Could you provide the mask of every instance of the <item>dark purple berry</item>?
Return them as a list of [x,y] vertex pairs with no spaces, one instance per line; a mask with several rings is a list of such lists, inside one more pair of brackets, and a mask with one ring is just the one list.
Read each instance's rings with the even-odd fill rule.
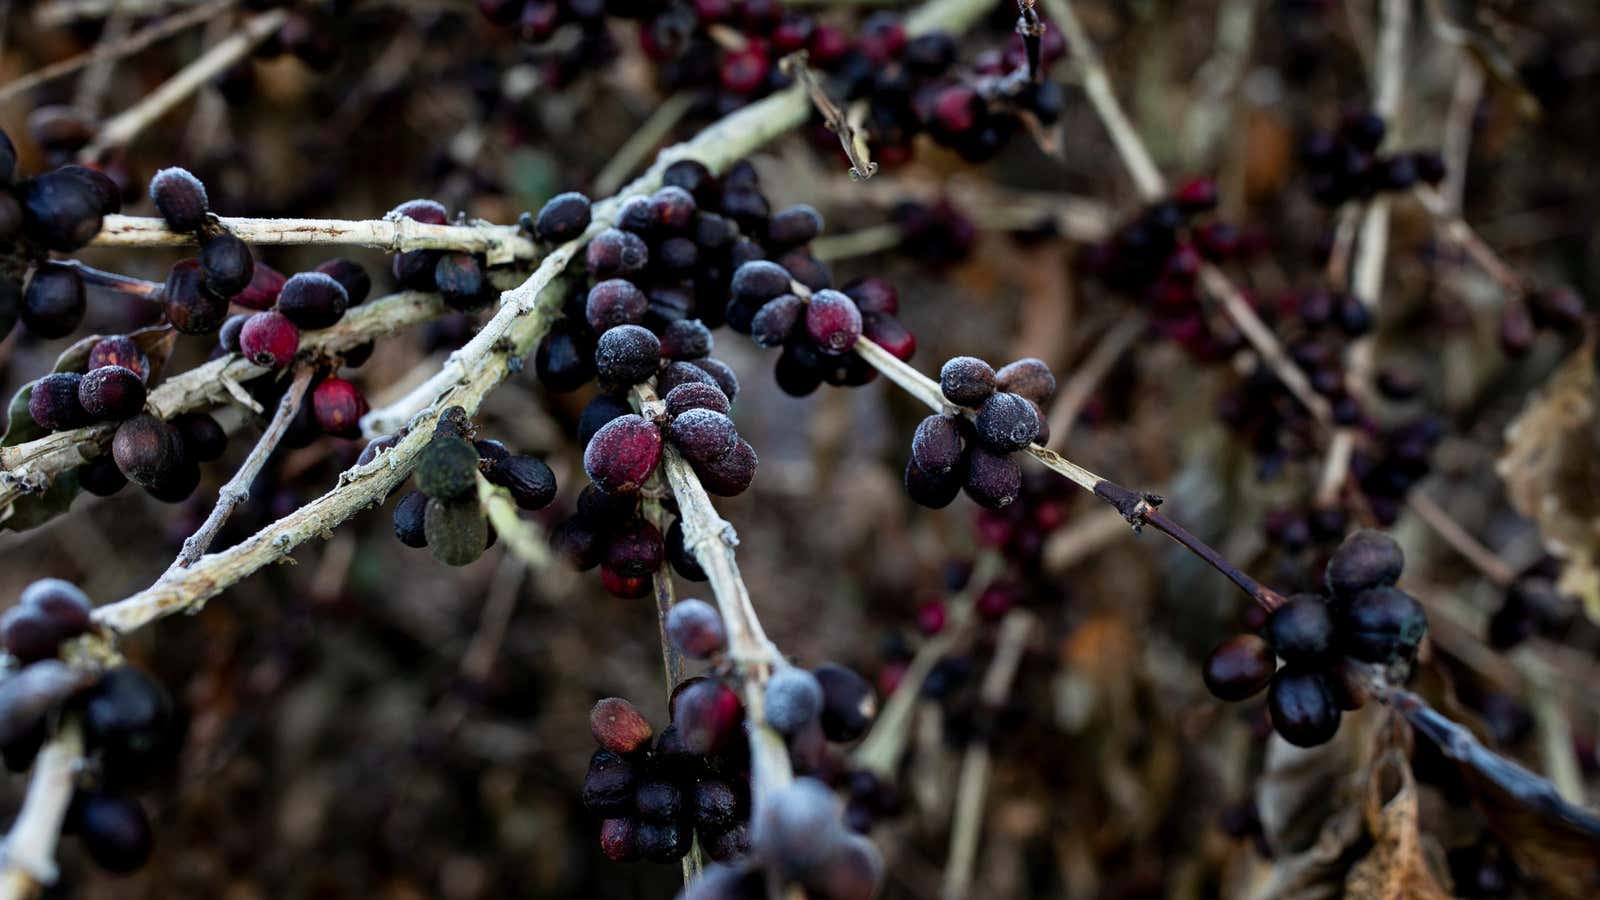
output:
[[1333,648],[1334,631],[1333,620],[1327,604],[1320,595],[1313,594],[1300,594],[1292,597],[1269,616],[1263,631],[1263,636],[1276,654],[1290,664],[1315,662],[1328,656]]
[[1008,454],[995,454],[982,447],[974,447],[969,454],[963,486],[968,496],[979,505],[989,509],[1001,509],[1011,504],[1021,492],[1021,470],[1017,462]]
[[679,187],[668,185],[657,190],[650,198],[650,214],[653,225],[660,230],[676,232],[687,230],[693,222],[697,209],[696,203],[690,192]]
[[705,409],[724,414],[731,412],[731,405],[726,396],[720,389],[704,383],[693,382],[675,386],[665,395],[666,412],[669,417],[675,417],[693,409]]
[[35,336],[45,339],[64,337],[74,331],[83,320],[86,310],[86,302],[83,281],[77,270],[69,265],[47,262],[34,269],[27,282],[18,314],[25,327]]
[[178,232],[198,232],[205,226],[209,207],[206,189],[199,179],[185,169],[174,167],[159,170],[151,180],[149,192],[159,212],[171,230]]
[[132,417],[142,411],[146,396],[144,381],[136,373],[120,366],[104,366],[90,371],[81,379],[78,388],[78,397],[84,411],[97,420],[108,421],[118,421]]
[[729,399],[730,403],[736,400],[739,390],[739,381],[737,375],[731,368],[721,361],[711,357],[705,357],[689,361],[689,365],[700,370],[710,376],[713,381]]
[[628,324],[639,324],[643,321],[649,305],[647,296],[634,284],[620,278],[613,278],[596,283],[588,293],[585,306],[585,317],[591,329],[601,335],[614,326]]
[[151,415],[139,415],[119,425],[112,442],[112,455],[122,473],[130,480],[145,487],[155,484],[178,467],[183,455],[180,438],[175,429]]
[[666,635],[680,651],[693,658],[704,659],[724,649],[726,642],[726,633],[719,614],[715,608],[705,601],[691,598],[679,601],[670,608],[665,620]]
[[113,874],[128,874],[140,869],[148,860],[152,852],[153,840],[149,821],[143,809],[134,798],[100,791],[80,791],[74,797],[68,813],[67,829],[77,835],[86,853],[101,868]]
[[646,328],[632,324],[623,324],[608,329],[600,337],[595,350],[595,369],[601,381],[607,385],[626,386],[641,383],[656,374],[661,358],[660,340]]
[[794,735],[820,715],[823,704],[823,692],[819,681],[811,672],[795,667],[785,667],[777,671],[768,679],[765,690],[764,712],[768,723],[781,734]]
[[86,246],[100,230],[103,221],[102,202],[94,186],[68,173],[47,173],[19,185],[23,231],[31,238],[48,249],[60,252],[71,252]]
[[208,236],[203,243],[199,259],[206,287],[218,297],[231,298],[250,286],[254,273],[254,259],[248,246],[241,240],[229,232],[224,231]]
[[1008,453],[1023,449],[1037,439],[1040,423],[1036,408],[1031,402],[1016,393],[996,392],[983,401],[974,420],[974,428],[978,442],[994,453]]
[[912,461],[924,473],[931,475],[944,475],[959,466],[963,458],[964,442],[961,430],[955,417],[936,414],[927,417],[919,424],[914,434],[912,444]]
[[527,510],[538,510],[547,507],[554,499],[557,489],[554,473],[543,460],[529,456],[510,456],[495,463],[485,476],[490,482],[507,489],[518,507]]
[[1224,641],[1207,657],[1203,669],[1203,679],[1209,691],[1215,696],[1225,701],[1238,702],[1253,696],[1267,686],[1276,669],[1276,663],[1272,649],[1265,640],[1255,635],[1241,634]]
[[975,358],[962,356],[949,359],[941,369],[940,378],[941,391],[947,400],[958,406],[977,407],[994,392],[996,384],[996,373],[986,362]]
[[1302,748],[1325,744],[1337,731],[1341,717],[1341,712],[1323,675],[1314,671],[1299,671],[1286,669],[1273,676],[1268,693],[1268,708],[1274,728],[1286,741]]
[[318,272],[304,272],[290,277],[281,289],[277,302],[277,310],[302,330],[315,330],[330,327],[342,318],[349,304],[348,294],[340,283],[328,275]]
[[930,509],[944,508],[954,501],[961,491],[966,478],[966,471],[963,465],[944,473],[930,474],[918,466],[913,459],[907,462],[904,476],[904,483],[908,494],[915,503]]
[[486,276],[482,265],[477,257],[468,253],[442,253],[436,262],[433,276],[435,285],[447,305],[456,310],[469,310],[481,307],[490,300]]
[[1056,381],[1047,364],[1036,358],[1024,358],[1002,367],[996,374],[996,387],[1000,390],[1018,394],[1040,405],[1048,403],[1056,390]]
[[643,270],[650,259],[648,247],[638,235],[614,228],[608,228],[591,239],[586,251],[586,264],[592,278],[606,279],[635,274]]
[[1420,604],[1408,594],[1391,586],[1378,586],[1361,592],[1349,598],[1339,611],[1338,632],[1339,646],[1347,655],[1366,662],[1388,663],[1413,656],[1427,630],[1426,616]]
[[566,243],[581,236],[591,223],[591,203],[585,195],[575,192],[566,192],[553,197],[541,208],[534,225],[534,235],[538,240],[556,244]]
[[[352,307],[361,304],[369,297],[372,286],[371,277],[362,265],[351,260],[343,258],[335,258],[323,262],[316,267],[315,271],[331,277],[346,290],[348,306]],[[279,286],[280,290],[283,279],[279,276]]]
[[743,493],[753,481],[758,464],[758,459],[753,446],[741,438],[728,453],[718,459],[704,463],[696,468],[696,472],[708,492],[716,496],[733,497]]
[[630,414],[616,418],[601,428],[587,444],[583,460],[585,472],[598,488],[608,493],[630,493],[638,490],[653,472],[660,457],[662,442],[661,430],[653,423],[637,415]]
[[781,249],[807,244],[819,235],[824,227],[821,215],[812,206],[800,204],[780,211],[772,215],[767,224],[767,242],[769,246]]
[[806,311],[806,304],[798,297],[792,294],[784,294],[765,302],[757,311],[751,321],[750,335],[758,346],[769,348],[781,346],[794,331]]
[[82,405],[80,395],[83,376],[74,372],[59,372],[47,375],[34,382],[29,395],[28,411],[35,424],[48,431],[65,431],[89,424],[95,419]]
[[187,259],[174,264],[170,270],[161,291],[167,317],[175,329],[184,334],[205,334],[217,331],[228,315],[228,301],[207,288],[199,259]]
[[659,530],[652,524],[642,518],[637,518],[611,535],[607,546],[603,563],[607,570],[626,578],[648,578],[659,570],[664,559],[664,545]]
[[789,292],[792,278],[788,270],[776,263],[765,260],[757,260],[742,264],[734,272],[730,286],[731,296],[733,300],[757,309],[767,301]]
[[427,543],[425,533],[425,513],[428,497],[419,490],[411,490],[395,506],[392,517],[394,533],[401,543],[409,547],[418,548],[426,547]]
[[830,663],[818,667],[812,671],[823,691],[823,704],[820,719],[827,740],[834,742],[851,741],[863,734],[875,718],[877,711],[876,699],[870,684],[858,674],[845,667]]
[[1404,568],[1404,555],[1397,542],[1384,533],[1369,529],[1363,529],[1348,536],[1330,558],[1325,571],[1325,581],[1329,591],[1337,598],[1348,599],[1367,589],[1395,584]]
[[714,339],[710,329],[697,319],[679,319],[668,324],[659,334],[660,356],[665,359],[676,360],[692,360],[708,356],[713,349]]
[[150,364],[148,358],[135,341],[127,336],[118,335],[103,339],[96,343],[90,352],[86,367],[91,370],[99,367],[114,365],[129,369],[139,375],[141,379],[147,381],[150,375]]

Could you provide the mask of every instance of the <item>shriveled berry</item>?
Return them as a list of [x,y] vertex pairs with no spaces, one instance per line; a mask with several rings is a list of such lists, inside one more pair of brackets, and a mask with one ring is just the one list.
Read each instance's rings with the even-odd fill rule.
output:
[[489,530],[487,520],[476,499],[470,498],[449,501],[430,497],[425,510],[424,531],[428,548],[436,560],[449,566],[464,566],[479,559],[488,544]]
[[78,384],[78,397],[84,411],[95,419],[105,421],[118,421],[132,417],[142,411],[146,396],[145,384],[138,374],[120,366],[104,366],[89,371]]
[[765,260],[755,260],[741,265],[735,270],[730,284],[731,298],[735,301],[757,308],[767,301],[789,292],[792,279],[789,271],[776,263]]
[[769,724],[783,735],[794,735],[820,715],[823,704],[822,686],[811,672],[795,667],[785,667],[774,673],[766,682],[764,713]]
[[162,297],[167,318],[179,332],[186,334],[205,334],[217,331],[227,316],[228,301],[207,288],[199,259],[187,259],[177,263],[170,269],[162,290]]
[[184,168],[173,167],[160,170],[151,178],[149,193],[160,214],[171,230],[179,232],[198,232],[205,226],[209,203],[205,187],[198,178]]
[[393,528],[396,538],[404,545],[414,548],[426,547],[425,518],[428,497],[419,490],[411,490],[395,506],[392,517]]
[[792,294],[784,294],[764,302],[756,312],[750,323],[750,335],[757,345],[766,348],[780,347],[794,331],[806,311],[806,305],[800,298]]
[[1391,586],[1383,585],[1360,592],[1350,598],[1340,610],[1338,638],[1339,646],[1347,655],[1366,662],[1389,663],[1413,655],[1427,631],[1426,616],[1420,604],[1410,595]]
[[820,720],[827,739],[834,742],[844,742],[853,740],[865,732],[875,718],[877,711],[876,699],[869,683],[854,671],[840,665],[829,663],[812,670],[823,691],[823,704]]
[[726,644],[726,633],[719,614],[715,608],[705,601],[691,598],[678,601],[669,609],[665,622],[665,627],[669,640],[685,654],[695,658],[704,659],[723,649]]
[[653,423],[637,415],[630,414],[613,419],[600,429],[586,447],[584,454],[584,470],[596,486],[608,493],[630,493],[638,490],[650,476],[660,458],[662,439],[660,429]]
[[966,476],[963,486],[968,497],[981,506],[991,509],[1000,509],[1009,505],[1019,496],[1021,488],[1021,470],[1017,462],[1009,454],[995,454],[982,447],[975,447],[969,454]]
[[663,359],[679,360],[692,360],[708,356],[714,347],[714,338],[709,328],[698,319],[681,319],[670,322],[659,333],[660,355]]
[[1370,529],[1363,529],[1348,536],[1330,558],[1325,571],[1325,581],[1329,591],[1337,598],[1348,599],[1370,588],[1395,584],[1404,568],[1404,555],[1398,543],[1382,532]]
[[52,172],[30,179],[19,186],[22,215],[22,226],[25,234],[48,249],[59,252],[71,252],[86,246],[100,230],[103,222],[102,202],[95,187],[70,174]]
[[581,236],[590,224],[592,212],[589,198],[579,192],[567,192],[552,197],[540,210],[535,222],[534,235],[538,240],[551,243],[565,243]]
[[268,310],[274,306],[286,280],[284,275],[266,264],[258,261],[254,264],[250,282],[245,288],[231,297],[231,302],[255,310]]
[[34,382],[29,395],[28,406],[29,415],[38,426],[49,431],[64,431],[90,424],[94,419],[81,403],[80,392],[83,376],[74,372],[60,372],[47,375]]
[[781,249],[807,244],[819,235],[823,228],[823,219],[816,209],[806,204],[799,204],[780,211],[772,215],[767,224],[767,242],[769,246]]
[[732,826],[738,817],[740,804],[738,795],[729,783],[721,779],[707,778],[695,783],[690,801],[691,806],[689,811],[697,828],[719,830]]
[[343,317],[349,302],[348,295],[343,286],[331,277],[319,272],[303,272],[290,277],[282,287],[277,302],[277,310],[302,330],[315,330],[329,327]]
[[640,784],[635,793],[635,806],[641,818],[649,822],[671,822],[678,818],[683,807],[682,793],[671,782],[660,779],[651,779]]
[[440,434],[431,439],[418,456],[415,471],[416,487],[432,499],[453,500],[467,497],[475,491],[479,457],[473,445],[465,439],[451,434]]
[[952,503],[961,491],[966,479],[966,470],[964,464],[945,473],[931,474],[919,467],[914,460],[908,460],[904,474],[904,484],[908,494],[914,502],[929,509],[941,509]]
[[336,377],[328,377],[316,386],[312,396],[313,411],[319,427],[326,433],[336,437],[355,438],[360,436],[360,420],[368,410],[368,403],[363,393],[352,382]]
[[718,459],[696,466],[695,470],[707,491],[715,496],[728,497],[736,496],[748,489],[755,476],[759,460],[753,446],[741,438],[726,454]]
[[535,457],[518,455],[508,457],[495,463],[486,475],[490,482],[506,488],[519,508],[527,510],[543,509],[553,502],[557,489],[554,473],[544,461]]
[[638,324],[643,321],[649,306],[648,297],[636,286],[620,277],[597,282],[588,293],[585,306],[585,317],[589,325],[596,333],[601,334],[614,327],[626,324]]
[[994,392],[996,384],[996,373],[986,362],[972,357],[961,356],[948,360],[941,369],[940,378],[941,391],[945,398],[955,405],[971,407],[977,407]]
[[199,259],[206,287],[217,296],[230,299],[250,286],[254,275],[254,259],[248,246],[231,232],[223,231],[207,237],[203,244]]
[[727,396],[720,389],[704,383],[695,382],[678,385],[671,389],[664,398],[666,405],[666,414],[670,417],[675,417],[693,409],[705,409],[720,413],[727,414],[732,408]]
[[590,276],[597,279],[606,279],[635,274],[643,270],[649,261],[649,250],[643,239],[633,233],[614,228],[608,228],[596,235],[587,246],[585,259]]
[[655,526],[642,518],[638,518],[612,534],[606,548],[603,564],[607,570],[626,578],[647,578],[658,571],[664,559],[663,539]]
[[1017,394],[1001,391],[993,394],[983,401],[973,423],[977,441],[993,453],[1008,453],[1023,449],[1033,442],[1038,435],[1040,423],[1035,406],[1028,400]]
[[684,744],[691,752],[701,755],[712,755],[724,749],[735,736],[744,717],[744,709],[735,692],[721,681],[705,678],[701,678],[679,687],[671,701],[672,719]]
[[1275,653],[1289,663],[1310,663],[1325,658],[1333,649],[1334,628],[1332,616],[1326,603],[1321,596],[1313,594],[1298,594],[1270,614],[1262,634]]
[[735,424],[727,415],[707,409],[691,409],[672,419],[666,427],[666,436],[691,464],[697,468],[713,463],[731,452],[740,440]]
[[83,282],[77,270],[69,265],[47,262],[34,269],[26,284],[19,313],[20,320],[31,333],[40,338],[53,339],[68,335],[80,325],[86,312],[86,300]]
[[942,475],[955,469],[963,461],[964,443],[962,432],[955,417],[936,414],[927,417],[919,424],[914,434],[912,444],[912,461],[922,472],[932,475]]
[[1015,361],[1001,368],[996,374],[996,385],[999,390],[1014,393],[1041,405],[1049,402],[1056,389],[1056,381],[1049,367],[1041,360],[1031,357]]
[[284,315],[276,311],[267,311],[251,315],[242,326],[239,336],[240,351],[245,358],[257,365],[273,369],[283,368],[291,362],[298,351],[300,336],[299,329]]
[[1302,747],[1309,747],[1326,743],[1337,732],[1342,714],[1323,675],[1319,672],[1285,669],[1273,677],[1268,693],[1268,709],[1274,729],[1289,743]]
[[103,339],[96,343],[89,353],[87,367],[90,370],[104,366],[120,366],[136,373],[143,380],[148,380],[150,373],[150,364],[148,358],[135,341],[127,336],[118,335]]
[[178,467],[182,457],[182,448],[177,431],[163,421],[147,414],[133,417],[119,426],[112,440],[112,455],[122,473],[132,481],[145,487],[158,483],[161,479]]
[[654,732],[649,723],[634,705],[622,698],[612,697],[600,700],[592,707],[589,718],[591,731],[597,743],[606,750],[621,756],[625,756],[648,746]]
[[80,791],[74,797],[68,812],[67,828],[78,836],[85,851],[98,866],[112,874],[127,874],[138,870],[149,860],[154,841],[148,818],[136,799],[102,791]]
[[632,764],[626,759],[607,750],[597,750],[591,757],[581,794],[583,804],[591,812],[602,815],[618,815],[630,813],[637,784],[637,774]]
[[659,339],[645,327],[632,324],[623,324],[608,329],[600,336],[595,353],[595,369],[601,381],[608,385],[624,386],[638,384],[655,375],[661,359],[661,345]]
[[637,822],[632,817],[607,818],[601,823],[600,834],[600,844],[602,852],[611,860],[617,862],[629,862],[638,858],[639,854],[637,843]]

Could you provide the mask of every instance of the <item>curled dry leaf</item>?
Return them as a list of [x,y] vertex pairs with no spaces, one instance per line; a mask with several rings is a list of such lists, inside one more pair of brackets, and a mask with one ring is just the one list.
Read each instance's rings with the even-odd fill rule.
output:
[[1368,783],[1365,815],[1367,831],[1372,841],[1372,849],[1351,868],[1345,882],[1345,897],[1351,900],[1442,900],[1451,896],[1435,873],[1437,860],[1429,858],[1419,827],[1418,793],[1408,760],[1401,751],[1392,748],[1375,762]]
[[1591,898],[1600,893],[1600,814],[1564,801],[1552,783],[1484,747],[1465,729],[1426,704],[1419,696],[1400,690],[1392,699],[1392,705],[1403,714],[1419,736],[1436,744],[1443,755],[1455,763],[1489,829],[1503,842],[1522,872],[1541,888],[1535,896],[1558,898]]
[[1582,599],[1589,618],[1600,623],[1600,443],[1596,434],[1595,340],[1592,336],[1562,364],[1507,429],[1505,447],[1496,465],[1513,507],[1537,523],[1547,551],[1565,562],[1558,589]]

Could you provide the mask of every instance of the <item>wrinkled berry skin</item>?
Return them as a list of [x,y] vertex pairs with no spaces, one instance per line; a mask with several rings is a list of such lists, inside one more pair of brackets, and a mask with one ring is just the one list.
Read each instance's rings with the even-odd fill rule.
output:
[[581,236],[591,223],[591,203],[585,195],[575,192],[568,192],[552,197],[541,209],[534,225],[534,235],[538,240],[556,244],[565,243]]
[[1404,567],[1404,555],[1397,542],[1384,533],[1369,529],[1363,529],[1348,536],[1330,558],[1325,573],[1325,582],[1331,594],[1340,599],[1348,599],[1363,591],[1377,587],[1395,585]]
[[285,316],[275,311],[252,314],[242,326],[239,336],[240,350],[243,356],[254,364],[272,369],[284,368],[293,360],[298,350],[300,338],[299,329]]
[[720,388],[698,382],[691,382],[677,385],[667,392],[664,398],[666,405],[666,412],[669,417],[676,417],[692,409],[706,409],[725,414],[731,412],[731,404]]
[[662,447],[662,437],[659,427],[638,415],[629,414],[614,419],[602,427],[589,442],[585,450],[583,461],[585,472],[599,489],[610,494],[631,493],[638,490],[650,476],[659,461]]
[[68,430],[90,424],[94,419],[81,405],[80,390],[83,377],[74,371],[48,374],[34,383],[28,401],[29,415],[38,426],[52,432]]
[[179,465],[183,451],[176,431],[163,421],[147,414],[133,417],[118,427],[112,442],[112,455],[122,473],[130,480],[147,488],[157,483]]
[[941,392],[947,400],[956,405],[970,407],[977,407],[994,392],[996,384],[996,374],[988,364],[973,357],[955,357],[946,362],[941,369],[940,378]]
[[120,366],[104,366],[90,371],[79,382],[78,395],[82,407],[87,414],[97,420],[108,421],[118,421],[130,418],[142,411],[146,397],[146,389],[143,381],[138,374]]
[[1018,394],[997,391],[983,401],[974,420],[974,429],[978,442],[991,451],[997,453],[1009,453],[1024,449],[1037,438],[1039,430],[1039,418],[1032,403]]
[[170,269],[162,291],[162,297],[167,318],[181,334],[208,334],[218,330],[228,315],[228,301],[207,288],[199,259],[188,259],[179,262]]
[[1266,641],[1256,635],[1244,634],[1233,637],[1219,645],[1208,657],[1203,668],[1203,679],[1209,691],[1218,698],[1230,702],[1237,702],[1245,700],[1266,688],[1276,669],[1276,663],[1272,649]]

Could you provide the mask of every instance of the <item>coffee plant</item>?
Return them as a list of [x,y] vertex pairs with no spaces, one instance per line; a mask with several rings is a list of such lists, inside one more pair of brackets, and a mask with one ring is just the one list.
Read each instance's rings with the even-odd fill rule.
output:
[[0,896],[302,895],[808,897],[1591,897],[1600,895],[1600,817],[1583,801],[1600,771],[1597,372],[1588,168],[1598,17],[1588,4],[1442,4],[1421,0],[1123,3],[1064,0],[486,0],[456,4],[340,0],[41,0],[0,20],[0,352],[9,400],[0,452],[0,755],[12,774]]

